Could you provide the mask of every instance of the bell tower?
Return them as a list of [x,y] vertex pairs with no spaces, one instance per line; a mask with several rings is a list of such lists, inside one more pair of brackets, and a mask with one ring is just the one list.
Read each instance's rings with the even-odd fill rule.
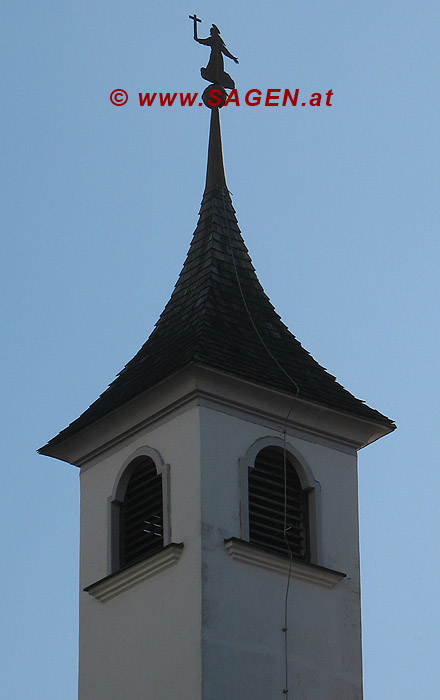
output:
[[44,454],[73,464],[81,473],[80,636],[79,700],[266,700],[284,697],[318,700],[361,700],[362,686],[357,458],[358,450],[395,429],[392,421],[353,396],[310,356],[281,320],[261,287],[239,229],[224,173],[218,106],[211,109],[207,178],[199,218],[185,262],[170,299],[148,340],[112,383],[85,412],[39,451]]

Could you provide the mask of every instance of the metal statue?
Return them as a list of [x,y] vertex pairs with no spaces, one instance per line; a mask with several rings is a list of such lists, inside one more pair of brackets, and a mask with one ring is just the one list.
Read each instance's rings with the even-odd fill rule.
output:
[[220,31],[217,26],[213,24],[210,30],[210,37],[203,39],[198,38],[197,31],[197,23],[202,21],[195,15],[189,17],[194,21],[194,40],[201,44],[206,45],[211,47],[211,53],[208,64],[205,68],[201,68],[201,72],[202,78],[212,83],[232,90],[235,86],[234,81],[229,74],[224,71],[224,67],[223,54],[232,59],[235,63],[239,63],[238,59],[229,52],[224,43],[220,35]]

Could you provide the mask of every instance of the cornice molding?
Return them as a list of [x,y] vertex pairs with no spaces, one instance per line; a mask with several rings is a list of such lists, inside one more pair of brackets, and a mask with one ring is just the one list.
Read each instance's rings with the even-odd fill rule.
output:
[[298,436],[314,441],[322,441],[344,451],[354,452],[390,432],[390,428],[360,417],[339,412],[333,408],[298,398],[294,399],[294,411],[292,411],[292,396],[283,391],[259,385],[227,373],[199,364],[193,363],[149,389],[106,416],[49,450],[41,449],[41,453],[66,461],[82,468],[89,468],[102,453],[119,445],[150,425],[166,420],[192,406],[203,406],[265,424],[277,430],[286,423],[285,415],[290,414],[287,425],[288,431],[298,431]]
[[288,575],[290,570],[291,577],[303,581],[309,582],[327,588],[332,588],[340,581],[345,578],[346,574],[314,564],[304,562],[294,559],[291,560],[291,568],[289,558],[269,552],[246,541],[234,537],[225,540],[224,544],[226,552],[235,560],[262,568],[270,570],[283,575]]

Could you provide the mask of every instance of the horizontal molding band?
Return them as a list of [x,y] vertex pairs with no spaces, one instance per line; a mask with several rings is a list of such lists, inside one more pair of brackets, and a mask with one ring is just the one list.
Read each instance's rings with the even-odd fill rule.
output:
[[[288,576],[290,561],[288,557],[276,554],[254,545],[244,540],[235,537],[224,540],[225,551],[235,560],[273,571]],[[296,579],[313,583],[328,588],[332,588],[347,575],[344,573],[314,564],[298,560],[293,558],[291,561],[291,576]]]
[[118,595],[140,582],[157,574],[175,564],[181,557],[183,550],[183,543],[170,543],[163,549],[139,562],[106,577],[84,588],[84,591],[88,593],[102,602],[104,602]]

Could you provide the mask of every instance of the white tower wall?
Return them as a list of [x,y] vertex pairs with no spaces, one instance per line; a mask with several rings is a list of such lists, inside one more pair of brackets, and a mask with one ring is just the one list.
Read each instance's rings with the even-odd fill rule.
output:
[[[142,430],[132,439],[109,451],[81,472],[81,563],[79,700],[156,700],[168,698],[201,698],[200,523],[200,441],[198,408],[193,408],[158,425]],[[170,466],[171,537],[174,542],[184,542],[184,553],[176,564],[138,583],[103,603],[83,590],[86,586],[107,576],[110,572],[110,500],[122,465],[142,446],[153,446]]]
[[[269,700],[283,696],[285,672],[283,623],[289,559],[246,544],[246,483],[248,466],[263,446],[283,444],[282,429],[290,410],[285,444],[311,490],[312,564],[293,561],[288,596],[288,686],[291,697],[319,700],[362,700],[362,687],[357,492],[357,450],[382,434],[377,426],[205,368],[192,367],[145,394],[63,445],[56,455],[81,467],[81,571],[79,700],[243,700]],[[143,450],[158,456],[163,473],[169,470],[169,496],[170,544],[164,550],[127,569],[112,574],[112,530],[111,505],[123,467]],[[140,568],[146,575],[129,577]],[[170,552],[175,558],[163,563]]]
[[[280,440],[280,432],[235,416],[207,409],[201,409],[202,486],[203,700],[218,700],[222,698],[248,698],[264,700],[283,696],[285,672],[284,647],[284,607],[288,575],[233,559],[225,550],[224,540],[233,537],[240,538],[240,473],[238,461],[257,439],[272,436],[276,440]],[[336,444],[324,444],[317,438],[288,435],[287,443],[295,448],[309,466],[321,488],[319,508],[320,565],[345,573],[346,577],[330,588],[291,576],[288,601],[288,671],[290,696],[322,700],[359,700],[362,696],[362,683],[356,451]]]

